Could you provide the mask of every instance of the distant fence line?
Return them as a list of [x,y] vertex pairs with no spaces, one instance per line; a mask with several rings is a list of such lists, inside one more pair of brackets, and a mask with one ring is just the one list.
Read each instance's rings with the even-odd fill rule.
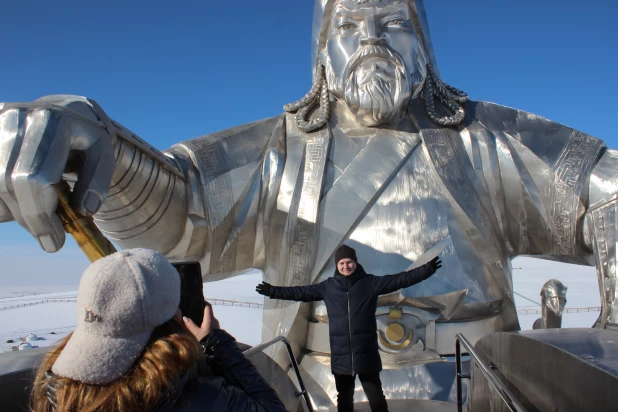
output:
[[[581,308],[565,308],[563,313],[575,313],[596,312],[600,312],[602,307],[583,307]],[[542,308],[521,308],[517,310],[517,314],[519,315],[542,314]]]
[[0,311],[3,311],[7,310],[27,307],[37,305],[48,303],[61,302],[76,302],[76,298],[70,298],[66,299],[50,299],[19,304],[10,306],[0,307]]
[[[263,309],[263,304],[254,302],[246,302],[231,300],[212,298],[206,298],[212,305],[241,307],[250,308]],[[67,302],[76,302],[76,298],[67,298],[63,299],[49,299],[25,303],[2,307],[0,307],[0,311],[4,311],[14,309],[22,308],[37,305],[48,303]]]
[[263,304],[254,302],[244,302],[240,301],[230,300],[211,298],[206,298],[207,301],[213,305],[228,306],[245,307],[250,308],[263,309]]
[[[216,306],[228,306],[263,309],[263,304],[254,302],[247,302],[214,298],[206,298],[207,301]],[[0,307],[0,311],[21,308],[48,303],[67,302],[76,302],[76,298],[66,298],[64,299],[50,299],[14,305],[10,306]],[[596,307],[565,308],[564,313],[574,313],[597,312],[601,312],[601,307],[595,306]],[[517,314],[520,315],[542,314],[542,308],[523,308],[517,309]]]

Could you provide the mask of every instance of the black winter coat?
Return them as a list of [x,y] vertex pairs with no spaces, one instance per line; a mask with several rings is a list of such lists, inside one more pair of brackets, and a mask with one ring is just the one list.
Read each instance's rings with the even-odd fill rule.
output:
[[204,346],[207,357],[208,373],[194,369],[179,379],[174,388],[173,393],[178,395],[162,396],[162,406],[157,408],[157,412],[180,411],[186,412],[199,411],[227,411],[266,412],[284,412],[285,408],[275,392],[258,372],[253,364],[242,354],[233,337],[223,330],[213,330]]
[[393,275],[377,276],[365,273],[363,267],[359,264],[353,274],[347,277],[342,275],[336,270],[335,276],[315,285],[292,287],[271,287],[270,297],[274,299],[301,301],[306,302],[324,300],[328,314],[332,373],[337,375],[367,373],[377,373],[383,369],[378,349],[376,316],[377,300],[379,295],[386,294],[411,286],[425,279],[434,273],[427,264],[413,270]]

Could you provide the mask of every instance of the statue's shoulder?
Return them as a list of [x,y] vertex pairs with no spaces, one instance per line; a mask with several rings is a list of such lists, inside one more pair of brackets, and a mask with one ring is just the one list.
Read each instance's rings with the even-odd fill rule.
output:
[[[285,137],[285,118],[283,114],[274,117],[238,126],[202,136],[176,144],[167,151],[180,158],[188,158],[209,176],[217,176],[235,170],[250,170],[261,162],[270,147],[275,147],[281,156],[285,156],[285,145],[280,143]],[[242,179],[237,176],[236,179]]]
[[466,117],[464,127],[471,131],[485,131],[494,136],[501,136],[524,146],[551,164],[562,151],[570,146],[583,144],[598,146],[605,146],[601,140],[567,126],[538,115],[490,102],[476,101],[470,101],[465,105]]
[[541,135],[545,135],[561,131],[571,131],[575,130],[567,126],[532,113],[490,102],[480,101],[470,101],[465,105],[466,115],[466,120],[472,127],[476,126],[480,126],[490,130],[499,131],[516,134],[526,133],[535,133]]
[[182,143],[184,145],[195,148],[201,148],[224,145],[226,146],[235,145],[245,145],[250,144],[255,147],[261,143],[266,143],[272,136],[274,131],[279,127],[285,127],[284,122],[285,114],[276,116],[244,124],[212,133],[206,134]]

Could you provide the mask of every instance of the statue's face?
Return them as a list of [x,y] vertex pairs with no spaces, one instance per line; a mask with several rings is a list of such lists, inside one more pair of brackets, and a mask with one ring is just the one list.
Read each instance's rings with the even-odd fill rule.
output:
[[391,123],[396,120],[412,94],[418,92],[426,74],[424,65],[419,62],[424,56],[420,50],[419,41],[410,19],[410,12],[406,1],[398,0],[339,0],[335,5],[330,23],[325,50],[321,53],[321,58],[326,68],[329,90],[337,97],[344,100],[361,125],[368,126],[378,126]]
[[566,292],[558,289],[558,288],[550,284],[543,292],[543,302],[547,307],[551,311],[557,316],[560,317],[562,314],[566,304]]

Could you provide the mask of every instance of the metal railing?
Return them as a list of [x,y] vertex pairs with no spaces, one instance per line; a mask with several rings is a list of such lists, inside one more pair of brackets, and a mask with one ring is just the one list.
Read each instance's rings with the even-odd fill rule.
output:
[[[569,308],[565,308],[563,313],[578,313],[597,312],[601,312],[601,306],[597,306],[595,307],[591,307]],[[519,315],[542,314],[542,308],[523,308],[517,309],[517,314]]]
[[278,336],[278,337],[246,350],[243,353],[247,358],[259,352],[261,352],[267,348],[281,341],[285,346],[291,363],[296,375],[301,390],[296,392],[297,397],[302,395],[310,412],[314,411],[313,410],[309,396],[302,379],[298,365],[290,344],[286,337],[282,336]]
[[462,392],[462,379],[471,379],[471,374],[462,374],[461,351],[462,344],[470,356],[472,361],[470,367],[472,368],[476,363],[490,384],[498,394],[510,411],[517,412],[526,412],[525,409],[485,362],[484,360],[479,357],[468,340],[461,333],[456,335],[456,372],[457,394],[457,406],[458,412],[462,412],[463,407]]
[[[64,298],[55,298],[33,301],[17,304],[4,306],[0,307],[0,311],[4,311],[49,303],[66,302],[76,302],[76,297],[68,297]],[[246,308],[263,309],[263,304],[255,302],[251,302],[231,300],[215,298],[206,298],[207,301],[213,305],[224,306],[242,307]]]

